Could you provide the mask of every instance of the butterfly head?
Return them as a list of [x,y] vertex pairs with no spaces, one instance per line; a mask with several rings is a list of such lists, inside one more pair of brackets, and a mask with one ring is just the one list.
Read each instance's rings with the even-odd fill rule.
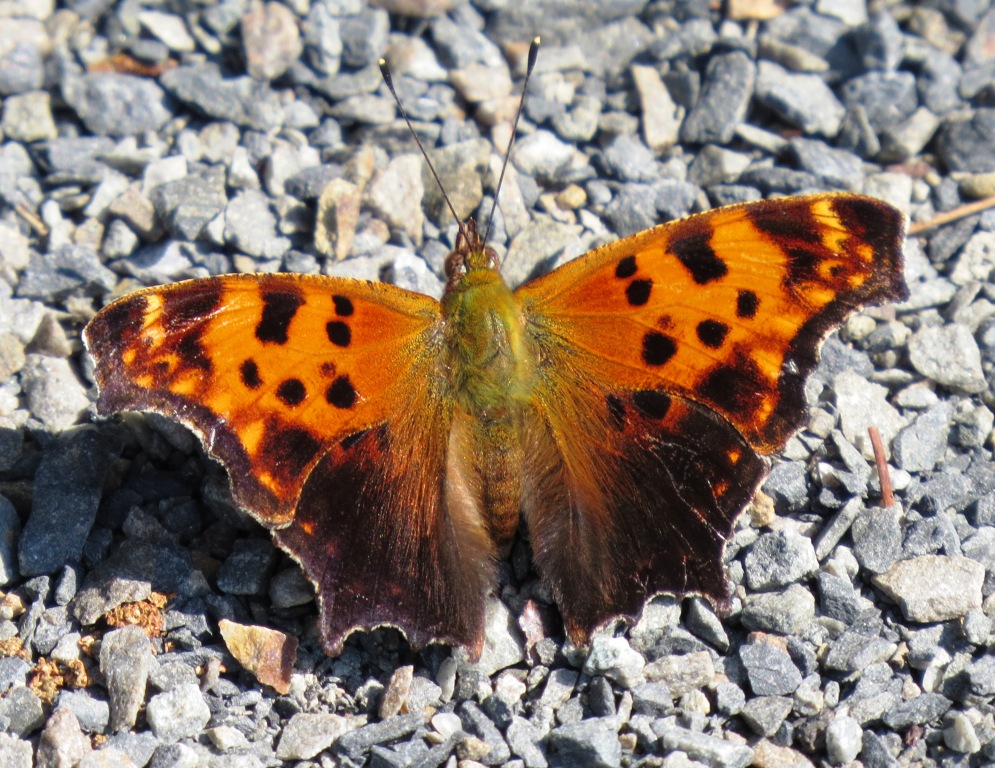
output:
[[494,249],[485,245],[483,238],[479,234],[475,220],[469,219],[461,225],[457,236],[455,248],[447,257],[445,261],[445,273],[450,287],[462,280],[465,275],[476,270],[486,270],[497,273],[501,261]]

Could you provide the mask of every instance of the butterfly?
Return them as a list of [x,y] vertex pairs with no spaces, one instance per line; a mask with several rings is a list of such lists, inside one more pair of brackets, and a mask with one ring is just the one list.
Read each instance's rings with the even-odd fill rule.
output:
[[445,267],[447,284],[441,301],[380,282],[293,274],[224,275],[139,290],[100,310],[83,332],[86,347],[94,358],[99,412],[156,411],[188,425],[229,472],[234,499],[265,527],[317,587],[323,648],[335,656],[349,633],[389,624],[401,629],[415,648],[435,641],[464,646],[475,659],[484,645],[485,598],[496,587],[498,566],[524,517],[537,570],[559,607],[567,634],[578,646],[615,617],[636,618],[647,598],[660,592],[703,595],[721,606],[730,596],[721,558],[736,518],[755,492],[776,453],[806,419],[805,380],[816,365],[821,341],[850,314],[864,306],[907,298],[902,255],[904,216],[883,201],[849,194],[821,194],[728,206],[658,226],[599,248],[511,291],[500,275],[497,254],[482,240],[472,219],[463,224]]

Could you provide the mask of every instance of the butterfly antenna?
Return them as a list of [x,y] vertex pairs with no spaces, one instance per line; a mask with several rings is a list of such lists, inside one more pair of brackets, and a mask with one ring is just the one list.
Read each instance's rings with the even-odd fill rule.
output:
[[435,180],[459,228],[460,234],[464,236],[464,224],[456,212],[438,174],[435,169],[406,112],[395,90],[387,62],[384,58],[380,58],[378,62],[382,77],[397,105],[399,112],[405,121]]
[[521,96],[513,126],[511,137],[504,158],[495,192],[494,200],[488,221],[483,242],[488,241],[498,202],[498,197],[509,160],[511,151],[514,144],[520,119],[523,111],[528,84],[537,60],[538,49],[540,44],[540,37],[536,36],[531,42],[528,55],[527,68]]

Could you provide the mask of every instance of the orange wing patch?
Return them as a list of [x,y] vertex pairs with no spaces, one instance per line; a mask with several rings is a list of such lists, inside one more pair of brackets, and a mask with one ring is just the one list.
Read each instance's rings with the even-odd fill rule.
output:
[[304,479],[332,443],[387,419],[392,405],[405,401],[397,386],[420,365],[427,377],[438,356],[431,354],[439,307],[433,299],[381,284],[294,275],[232,275],[148,289],[125,297],[104,310],[85,331],[86,344],[97,362],[100,411],[151,410],[180,419],[199,433],[208,449],[229,467],[236,499],[269,525],[280,526],[289,522]]
[[804,418],[803,381],[816,364],[818,348],[824,336],[854,310],[868,303],[903,298],[907,293],[901,274],[902,216],[890,206],[868,198],[845,195],[821,195],[732,206],[663,225],[599,249],[516,291],[537,338],[560,341],[559,360],[592,368],[607,383],[637,390],[660,390],[704,404],[730,421],[760,453],[769,454],[781,447]]

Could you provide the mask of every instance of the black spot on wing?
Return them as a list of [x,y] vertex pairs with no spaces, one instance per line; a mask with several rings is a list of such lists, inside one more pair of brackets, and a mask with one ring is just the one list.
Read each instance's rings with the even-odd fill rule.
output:
[[289,407],[294,407],[301,404],[306,398],[307,394],[304,384],[298,378],[289,378],[280,383],[277,389],[276,395],[280,401]]
[[696,390],[699,394],[716,405],[727,414],[736,414],[739,420],[746,420],[760,408],[771,385],[763,376],[755,362],[743,353],[736,353],[729,362],[717,365],[708,372]]
[[254,390],[259,388],[262,384],[262,380],[259,373],[258,366],[253,359],[247,359],[240,365],[240,377],[244,385],[248,388]]
[[326,399],[328,403],[339,409],[346,409],[350,408],[355,404],[357,397],[356,391],[348,376],[343,375],[336,378],[329,386],[326,391]]
[[645,279],[633,280],[626,288],[626,296],[628,303],[632,306],[643,306],[648,302],[651,294],[653,284],[651,280]]
[[677,351],[677,344],[671,337],[657,331],[649,331],[643,336],[642,357],[643,361],[648,365],[656,367],[661,366],[668,362]]
[[328,338],[334,345],[344,348],[349,346],[351,342],[351,329],[345,322],[339,321],[331,321],[326,324],[326,331]]
[[666,415],[671,405],[671,397],[662,391],[654,390],[638,390],[633,393],[632,398],[633,403],[637,411],[647,418],[654,420],[662,420]]
[[202,328],[195,328],[182,335],[174,347],[181,359],[180,368],[194,368],[206,372],[210,372],[212,368],[212,362],[201,342]]
[[262,315],[255,332],[256,338],[265,343],[285,344],[288,339],[289,326],[299,308],[304,302],[303,298],[296,293],[283,290],[265,292],[262,297],[264,305]]
[[687,269],[695,283],[703,285],[715,280],[723,278],[728,272],[728,267],[716,254],[710,244],[712,232],[710,228],[675,237],[668,242],[667,249]]
[[284,423],[275,421],[267,424],[260,446],[258,459],[274,477],[278,478],[282,484],[287,484],[298,479],[317,455],[321,448],[321,444],[311,433],[304,429],[290,427]]
[[759,298],[756,293],[750,290],[739,290],[737,298],[736,314],[738,318],[747,319],[751,319],[755,317],[759,307]]
[[700,321],[696,328],[696,332],[699,339],[705,346],[714,349],[720,348],[724,342],[730,329],[725,323],[711,319]]
[[332,298],[336,314],[341,317],[351,316],[354,312],[354,307],[352,301],[347,297],[340,295],[333,295]]
[[630,255],[619,260],[616,266],[615,274],[616,278],[623,279],[627,279],[631,277],[636,273],[637,269],[636,256]]

